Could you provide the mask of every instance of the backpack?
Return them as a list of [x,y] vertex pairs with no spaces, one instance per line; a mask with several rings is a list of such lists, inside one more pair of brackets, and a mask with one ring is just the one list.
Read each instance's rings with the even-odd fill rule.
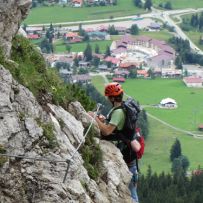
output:
[[[127,152],[123,152],[127,154],[129,154],[125,156],[130,158],[126,158],[126,162],[130,162],[130,160],[136,159],[136,163],[137,161],[137,159],[141,159],[141,158],[144,153],[144,149],[145,145],[144,138],[141,134],[140,136],[141,131],[139,127],[138,129],[136,125],[138,118],[139,114],[141,110],[140,109],[138,102],[131,98],[128,98],[127,100],[122,103],[122,105],[114,109],[107,118],[108,122],[109,120],[110,122],[112,113],[117,109],[123,109],[125,113],[126,116],[124,126],[122,130],[116,130],[112,135],[108,136],[106,136],[107,140],[120,140],[124,142],[128,146],[128,150],[129,150],[133,151],[129,153]],[[138,152],[135,152],[131,146],[131,142],[136,139],[140,144],[142,146]]]
[[141,129],[140,128],[136,128],[136,133],[138,136],[137,135],[137,140],[140,144],[141,147],[139,151],[136,152],[136,155],[137,159],[141,159],[144,153],[145,146],[145,142],[144,137],[140,134],[141,132],[140,133]]

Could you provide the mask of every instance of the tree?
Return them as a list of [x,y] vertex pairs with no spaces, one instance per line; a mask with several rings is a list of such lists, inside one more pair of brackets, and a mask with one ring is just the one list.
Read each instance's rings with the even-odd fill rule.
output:
[[79,68],[78,74],[87,74],[88,72],[88,70],[84,68]]
[[70,52],[72,47],[68,42],[66,45],[66,49],[68,52],[69,54]]
[[92,59],[92,49],[90,44],[88,43],[86,48],[84,52],[84,56],[86,61],[91,61]]
[[41,51],[44,53],[53,53],[53,47],[52,42],[51,44],[47,38],[45,38],[41,41],[40,45]]
[[137,69],[130,69],[129,76],[129,78],[137,78]]
[[111,54],[110,47],[108,45],[106,46],[105,57],[110,56],[111,56]]
[[177,56],[175,60],[175,64],[177,68],[178,69],[182,69],[183,68],[182,64],[182,60],[180,56]]
[[142,1],[140,0],[134,0],[134,5],[137,7],[141,8],[142,6]]
[[165,6],[165,9],[171,10],[172,9],[172,5],[170,1],[168,1],[166,2],[164,8]]
[[146,0],[144,6],[145,9],[151,10],[152,5],[152,1],[150,0]]
[[100,58],[96,57],[93,57],[93,63],[94,67],[98,68],[97,67],[99,66],[100,62]]
[[116,30],[114,25],[112,25],[108,27],[108,31],[110,35],[118,35],[118,31]]
[[130,33],[133,35],[138,35],[139,33],[139,29],[137,25],[138,24],[133,24],[130,29]]
[[202,31],[203,29],[203,12],[202,12],[199,19],[199,30]]
[[98,54],[100,53],[100,49],[98,44],[96,44],[95,47],[95,53]]
[[185,174],[189,166],[189,161],[187,157],[183,155],[179,157],[181,161],[182,167],[184,171]]
[[179,157],[180,155],[181,157],[181,146],[180,142],[176,137],[176,140],[172,146],[171,150],[170,151],[170,160],[173,161],[174,159]]

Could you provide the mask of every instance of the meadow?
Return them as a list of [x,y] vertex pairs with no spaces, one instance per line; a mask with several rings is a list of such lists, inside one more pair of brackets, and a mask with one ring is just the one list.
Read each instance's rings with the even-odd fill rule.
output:
[[[106,49],[106,47],[111,45],[112,41],[110,40],[106,40],[102,41],[90,41],[89,44],[91,45],[93,52],[95,49],[96,43],[99,46],[100,50],[101,53],[105,53]],[[82,43],[78,43],[70,44],[71,48],[71,52],[83,52],[85,49],[88,43],[86,42],[80,42]],[[67,52],[66,49],[66,47],[63,41],[64,40],[59,40],[55,43],[54,44],[54,51],[57,53],[62,53]]]
[[116,1],[118,2],[116,6],[110,6],[88,7],[77,8],[67,7],[58,6],[40,7],[31,9],[30,13],[25,21],[26,24],[36,24],[51,23],[71,22],[83,20],[107,19],[111,17],[118,17],[123,16],[134,15],[139,13],[144,12],[144,10],[136,8],[134,5],[132,0],[120,0]]
[[[170,0],[173,9],[177,9],[192,8],[202,8],[203,6],[203,1],[201,0],[192,0],[194,1],[186,0]],[[153,4],[154,6],[158,6],[160,3],[164,3],[168,1],[162,0],[153,0]]]
[[[128,80],[122,85],[127,94],[130,95],[139,101],[141,105],[150,105],[159,103],[162,98],[171,97],[177,101],[179,107],[175,110],[166,110],[147,107],[144,109],[151,114],[177,127],[187,130],[197,131],[197,124],[203,123],[203,89],[186,88],[181,80],[167,79],[163,79],[147,80],[139,79],[137,80]],[[151,165],[154,172],[161,173],[162,171],[169,172],[171,171],[171,163],[169,159],[170,149],[176,138],[180,139],[183,154],[188,157],[190,164],[189,170],[196,169],[199,165],[203,166],[202,154],[203,152],[203,139],[197,139],[183,133],[176,131],[149,117],[149,135],[146,141],[145,154],[140,163],[142,173],[146,173],[148,165]],[[103,94],[104,80],[101,76],[94,76],[92,81],[96,88]]]

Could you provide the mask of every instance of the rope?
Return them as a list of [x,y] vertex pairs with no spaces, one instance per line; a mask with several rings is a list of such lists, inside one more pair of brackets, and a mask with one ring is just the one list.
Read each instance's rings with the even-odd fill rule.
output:
[[75,151],[72,155],[70,159],[67,160],[67,168],[63,181],[63,183],[65,183],[67,176],[70,166],[71,163],[73,158],[79,149],[83,142],[84,142],[86,137],[90,130],[97,115],[101,106],[101,104],[98,104],[97,107],[96,113],[94,113],[94,117],[93,117],[91,122],[88,128],[88,129],[85,134],[82,140],[78,146]]
[[74,157],[83,143],[84,143],[85,139],[89,132],[97,115],[99,111],[101,106],[102,106],[101,104],[97,104],[97,109],[86,132],[83,138],[76,149],[75,150],[73,154],[72,153],[71,157],[65,160],[59,160],[46,158],[36,157],[32,157],[21,155],[16,155],[10,154],[0,153],[0,156],[7,157],[15,158],[26,159],[37,161],[44,161],[51,162],[60,163],[64,162],[68,164],[67,167],[65,175],[63,180],[63,184],[65,182],[68,172],[71,163],[74,158]]

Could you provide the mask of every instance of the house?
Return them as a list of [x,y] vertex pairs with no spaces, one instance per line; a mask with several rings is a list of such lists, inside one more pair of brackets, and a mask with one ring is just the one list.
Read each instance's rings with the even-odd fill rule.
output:
[[119,67],[124,69],[128,69],[129,70],[135,68],[139,66],[136,62],[126,62],[124,63],[120,63]]
[[161,27],[161,25],[160,24],[155,22],[151,22],[149,26],[147,27],[151,30],[159,31]]
[[164,78],[178,78],[182,77],[182,70],[180,69],[164,68],[161,68],[161,76]]
[[65,34],[66,39],[68,40],[72,40],[77,37],[79,37],[78,33],[76,32],[69,32]]
[[108,70],[108,66],[104,64],[102,64],[98,66],[99,71],[107,71]]
[[72,72],[70,69],[61,68],[60,70],[59,68],[59,74],[62,79],[66,82],[69,82],[71,80]]
[[199,65],[195,65],[194,63],[194,65],[190,64],[184,64],[183,67],[183,72],[186,77],[189,76],[199,77],[203,78],[203,67]]
[[162,99],[159,105],[160,108],[172,109],[177,108],[177,104],[175,100],[170,98],[164,98],[166,99]]
[[120,59],[114,57],[108,56],[103,60],[106,62],[111,62],[111,64],[115,67],[117,67],[119,65],[120,61]]
[[86,84],[91,82],[91,78],[89,74],[83,74],[79,75],[73,75],[72,78],[73,83],[79,83],[77,82],[82,83],[86,83]]
[[116,26],[115,29],[117,32],[118,30],[118,34],[121,35],[125,34],[127,30],[127,28],[125,27],[120,26]]
[[129,74],[129,71],[127,70],[118,69],[114,71],[114,75],[118,78],[118,77],[122,77],[127,78]]
[[203,131],[203,124],[202,124],[198,126],[198,130],[201,131]]
[[184,84],[185,83],[187,87],[198,87],[202,88],[203,86],[203,79],[202,78],[190,76],[191,77],[184,77],[183,80]]
[[79,67],[82,68],[87,68],[91,66],[90,62],[83,61],[79,61]]
[[125,82],[125,78],[121,77],[117,77],[119,78],[115,78],[111,79],[114,81],[112,82],[124,83]]
[[72,0],[72,6],[76,8],[81,7],[82,7],[83,3],[83,0]]
[[96,31],[92,31],[94,32],[87,32],[88,35],[90,40],[103,40],[108,39],[107,35],[109,34],[106,32]]
[[31,34],[38,32],[36,33],[41,33],[43,31],[43,27],[41,26],[37,27],[26,27],[26,33]]
[[147,70],[137,70],[137,77],[140,78],[147,78],[149,75]]
[[40,39],[41,38],[39,34],[28,34],[27,37],[28,39],[32,39],[32,40],[36,39]]

